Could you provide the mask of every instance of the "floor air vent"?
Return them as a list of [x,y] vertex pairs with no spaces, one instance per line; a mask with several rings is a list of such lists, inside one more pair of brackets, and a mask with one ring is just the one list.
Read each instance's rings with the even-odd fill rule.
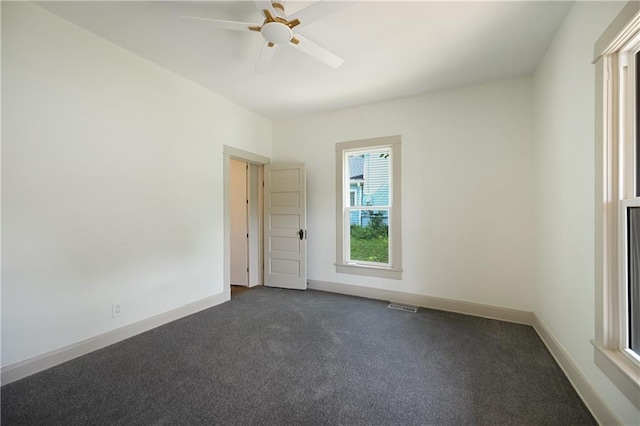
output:
[[387,308],[398,310],[405,312],[416,313],[418,308],[414,306],[398,304],[399,303],[390,303]]

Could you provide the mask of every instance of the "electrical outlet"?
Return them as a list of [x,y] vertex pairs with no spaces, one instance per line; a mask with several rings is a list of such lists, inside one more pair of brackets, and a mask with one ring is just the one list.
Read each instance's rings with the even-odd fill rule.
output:
[[122,311],[122,308],[120,303],[113,303],[112,306],[112,317],[116,317],[121,315]]

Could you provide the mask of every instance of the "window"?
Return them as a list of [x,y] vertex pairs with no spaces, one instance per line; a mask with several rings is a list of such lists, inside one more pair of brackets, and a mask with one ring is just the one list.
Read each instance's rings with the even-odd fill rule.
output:
[[400,136],[387,137],[339,143],[336,144],[336,189],[337,196],[336,231],[337,252],[336,264],[337,272],[397,279],[401,279],[401,227],[400,204]]
[[597,120],[596,141],[602,141],[600,177],[602,183],[596,188],[599,200],[596,209],[596,218],[600,224],[596,229],[596,241],[600,242],[596,248],[596,335],[593,341],[595,348],[594,359],[596,364],[629,399],[636,407],[640,408],[640,288],[640,148],[637,127],[639,109],[640,71],[640,12],[637,4],[630,2],[598,41],[596,45]]
[[619,348],[633,359],[640,365],[640,354],[637,340],[634,336],[634,330],[637,334],[638,324],[633,323],[639,316],[637,299],[640,277],[638,276],[640,261],[638,246],[640,239],[640,184],[639,186],[640,168],[638,162],[638,135],[636,130],[637,114],[640,110],[637,106],[638,99],[637,90],[640,85],[638,79],[638,60],[640,48],[640,38],[636,37],[616,53],[619,77],[616,86],[619,101],[617,134],[620,157],[620,176],[617,183],[619,196],[618,218],[619,224],[618,236],[620,265],[618,280],[618,298],[620,303],[617,311],[620,323],[618,340],[620,341]]
[[[347,192],[353,195],[346,206],[345,211],[349,221],[349,226],[344,230],[350,234],[345,240],[346,244],[345,248],[346,262],[389,267],[389,215],[391,208],[391,150],[388,146],[383,148],[358,151],[345,151],[344,155],[345,173],[343,181]],[[356,190],[351,188],[360,188],[360,197],[356,200]],[[367,178],[362,178],[365,169]]]
[[631,355],[639,359],[640,355],[640,198],[633,198],[635,199],[625,201],[621,210],[626,217],[623,223],[625,228],[623,238],[625,249],[623,253],[624,258],[623,262],[626,282],[624,284],[627,293],[626,302],[626,319],[625,323],[628,324],[628,331],[622,340],[626,343],[624,349],[629,350]]

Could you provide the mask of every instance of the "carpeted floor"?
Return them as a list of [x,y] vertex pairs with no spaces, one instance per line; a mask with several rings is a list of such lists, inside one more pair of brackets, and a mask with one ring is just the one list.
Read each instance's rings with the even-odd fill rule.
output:
[[2,425],[154,425],[204,424],[247,425],[594,425],[595,421],[531,327],[426,309],[414,314],[388,309],[383,302],[321,292],[258,288],[241,294],[225,304],[182,319],[1,388]]

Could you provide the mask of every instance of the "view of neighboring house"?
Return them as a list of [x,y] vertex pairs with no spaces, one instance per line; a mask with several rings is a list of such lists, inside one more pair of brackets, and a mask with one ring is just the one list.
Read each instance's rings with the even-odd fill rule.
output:
[[370,222],[371,214],[381,214],[384,224],[388,224],[388,211],[385,207],[389,206],[390,170],[390,159],[388,153],[374,152],[372,153],[357,153],[349,156],[350,188],[350,206],[355,207],[370,206],[376,210],[350,210],[350,222],[352,225],[367,226]]

